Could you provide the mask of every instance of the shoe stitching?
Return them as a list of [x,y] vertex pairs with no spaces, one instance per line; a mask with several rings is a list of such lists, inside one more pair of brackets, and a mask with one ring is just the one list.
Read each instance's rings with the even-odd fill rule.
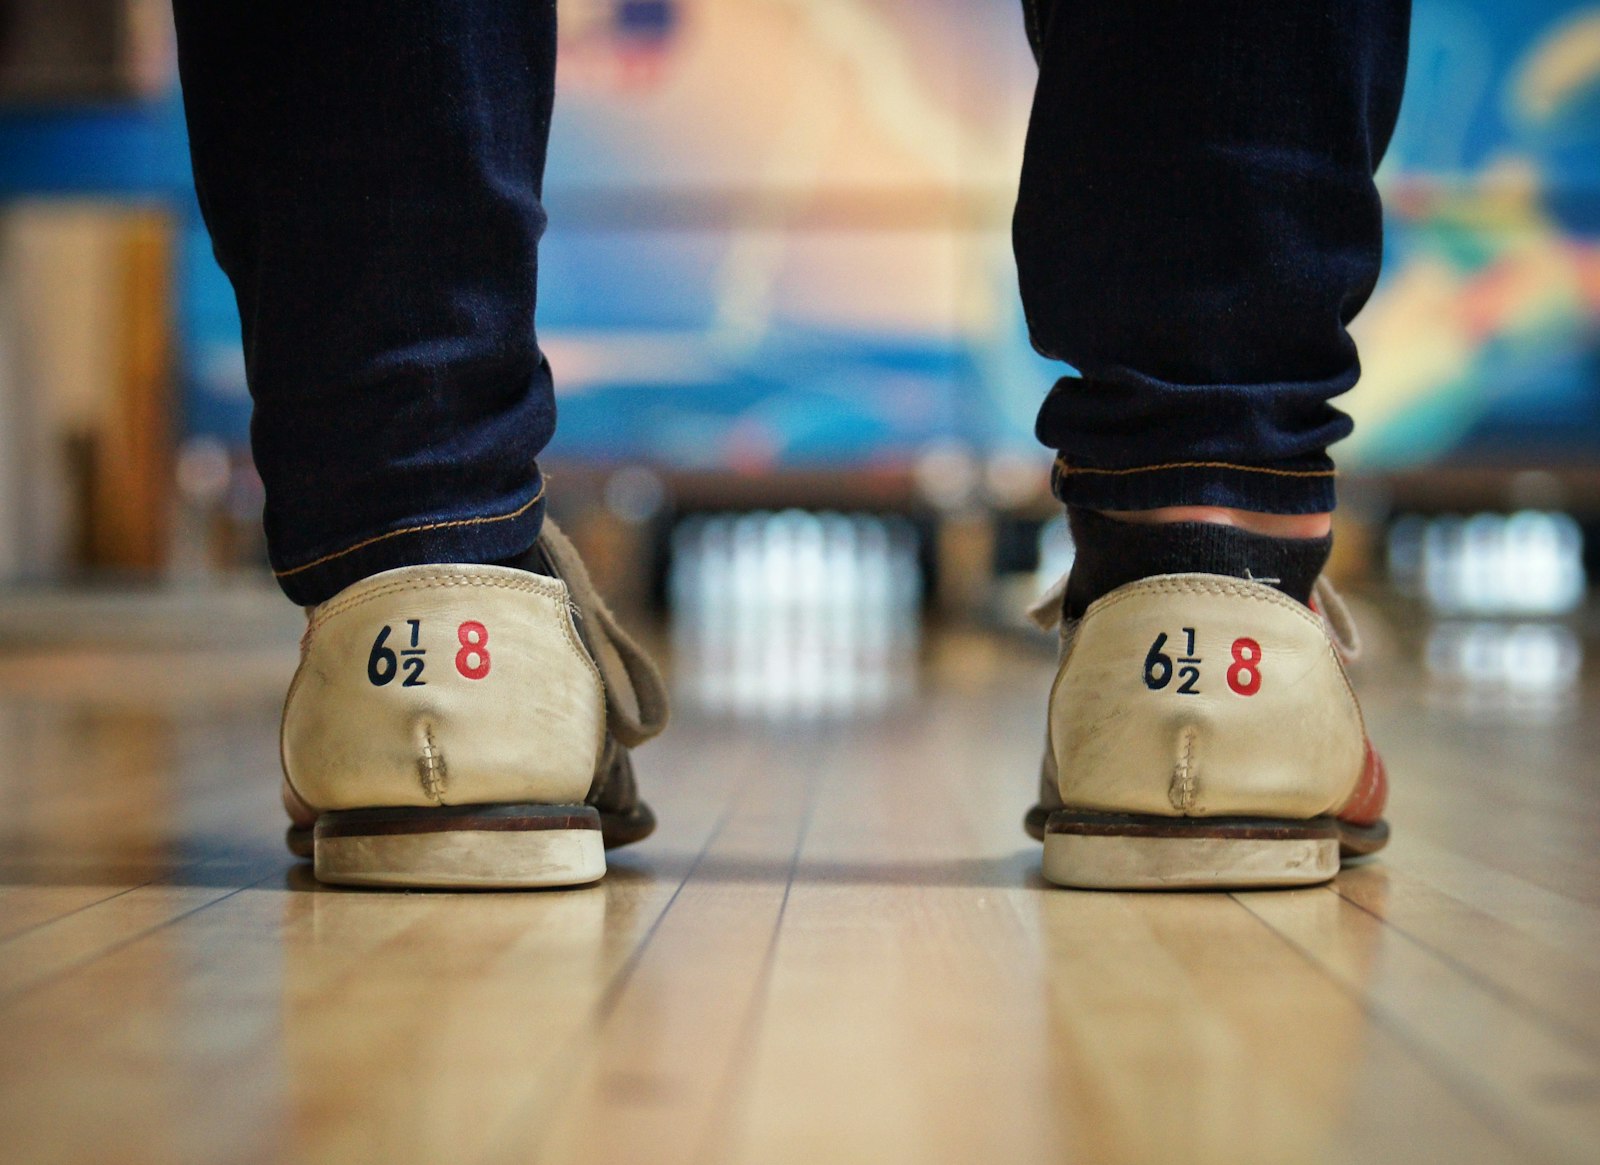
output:
[[1199,731],[1192,725],[1186,725],[1180,732],[1181,750],[1169,790],[1169,801],[1175,809],[1185,813],[1192,809],[1197,801],[1198,783],[1193,764],[1194,745]]
[[545,496],[545,483],[542,479],[537,494],[513,511],[504,514],[418,524],[373,536],[299,566],[273,572],[275,578],[284,579],[327,563],[383,541],[400,536],[442,529],[497,523],[517,518],[537,504]]
[[421,589],[458,586],[483,587],[541,594],[552,599],[560,599],[566,592],[565,584],[558,580],[509,568],[483,567],[484,570],[506,570],[506,575],[488,575],[468,574],[458,570],[446,574],[430,573],[410,574],[411,570],[424,571],[428,568],[408,568],[408,578],[387,581],[328,603],[316,608],[306,638],[308,642],[317,630],[332,617],[379,598],[400,592]]
[[424,794],[438,804],[443,804],[443,796],[447,779],[447,773],[442,754],[435,744],[431,726],[423,725],[423,744],[420,779]]
[[610,719],[605,680],[596,660],[584,646],[573,619],[578,612],[568,587],[568,595],[561,614],[558,618],[562,631],[574,653],[587,666],[599,689],[601,708],[595,765],[597,770],[605,751],[610,727]]
[[[1275,605],[1314,626],[1323,637],[1329,655],[1335,665],[1364,741],[1368,739],[1363,709],[1350,681],[1348,672],[1321,617],[1294,599],[1263,584],[1232,580],[1221,576],[1193,575],[1158,576],[1130,584],[1096,601],[1085,612],[1081,623],[1086,624],[1091,615],[1111,608],[1123,601],[1149,594],[1210,594],[1243,598]],[[1071,655],[1070,651],[1061,663],[1049,697],[1053,720],[1056,692],[1064,678]],[[1350,796],[1361,775],[1358,769],[1347,792],[1322,812],[1335,812]]]
[[1262,584],[1230,579],[1225,577],[1199,574],[1157,576],[1127,585],[1095,601],[1084,613],[1085,621],[1095,612],[1109,609],[1122,602],[1148,594],[1210,594],[1241,598],[1268,603],[1290,612],[1326,633],[1321,619],[1307,607],[1279,591]]
[[307,650],[315,633],[330,619],[375,599],[402,592],[427,588],[461,586],[486,587],[516,592],[540,594],[548,598],[565,601],[556,621],[567,643],[577,657],[585,663],[599,686],[604,700],[604,680],[595,662],[584,648],[572,622],[570,590],[562,580],[516,571],[517,577],[471,575],[460,573],[415,576],[391,581],[319,608],[306,635]]
[[[407,578],[391,580],[316,608],[302,643],[302,655],[308,653],[317,632],[330,620],[369,602],[398,593],[430,588],[463,586],[482,587],[534,594],[561,602],[556,621],[570,650],[585,665],[598,686],[602,706],[597,747],[602,749],[609,728],[605,705],[605,682],[597,664],[584,647],[573,623],[573,606],[570,589],[564,581],[507,568],[482,567],[483,570],[506,570],[506,574],[484,575],[453,572],[443,574],[407,572]],[[298,670],[285,700],[286,707],[293,696],[303,671]],[[427,568],[411,568],[421,572]]]
[[[401,592],[433,587],[474,586],[537,594],[553,599],[563,599],[561,612],[556,621],[568,646],[587,668],[599,689],[601,712],[599,718],[599,747],[603,749],[608,727],[604,681],[595,662],[583,647],[573,624],[569,589],[562,580],[503,568],[485,567],[479,569],[508,571],[506,576],[470,575],[459,573],[412,576],[389,582],[316,608],[301,643],[302,666],[298,667],[285,695],[280,723],[279,745],[280,763],[286,782],[304,804],[313,805],[298,789],[289,771],[286,736],[282,728],[287,722],[287,712],[306,674],[302,661],[311,648],[316,632],[332,618],[373,600]],[[427,753],[433,742],[430,735],[425,746],[424,765],[431,765]],[[444,777],[443,759],[439,756],[438,766],[441,783]],[[423,789],[428,790],[428,775],[423,775]]]

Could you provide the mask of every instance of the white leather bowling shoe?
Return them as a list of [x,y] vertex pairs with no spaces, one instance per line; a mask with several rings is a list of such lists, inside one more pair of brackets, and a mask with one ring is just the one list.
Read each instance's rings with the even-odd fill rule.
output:
[[660,675],[598,597],[573,547],[548,518],[534,553],[544,574],[498,566],[444,564],[402,568],[367,577],[312,610],[283,714],[281,744],[290,849],[313,860],[319,881],[378,886],[481,888],[579,885],[603,876],[606,848],[641,839],[653,829],[654,817],[637,796],[628,749],[659,733],[667,719],[667,703]]
[[[1358,649],[1349,612],[1325,579],[1319,581],[1309,608],[1265,583],[1209,574],[1170,574],[1122,586],[1089,605],[1082,618],[1062,625],[1062,658],[1051,695],[1040,801],[1025,823],[1044,844],[1043,875],[1061,886],[1104,889],[1227,888],[1316,884],[1334,877],[1343,858],[1374,852],[1386,843],[1386,773],[1368,738],[1343,662]],[[1064,579],[1030,613],[1046,628],[1060,621]]]

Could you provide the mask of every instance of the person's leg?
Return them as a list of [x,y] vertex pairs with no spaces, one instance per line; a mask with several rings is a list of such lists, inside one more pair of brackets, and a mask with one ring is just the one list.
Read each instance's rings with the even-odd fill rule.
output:
[[555,0],[177,1],[179,56],[198,194],[218,258],[239,300],[272,567],[289,597],[312,608],[283,715],[282,746],[290,845],[327,881],[400,886],[521,886],[582,884],[604,873],[603,849],[645,837],[655,821],[636,793],[628,750],[661,729],[667,712],[660,678],[599,600],[572,548],[543,517],[543,486],[534,460],[554,430],[552,380],[534,335],[536,248],[545,223],[540,194],[555,80]]
[[177,0],[175,16],[197,192],[219,262],[232,280],[240,307],[248,379],[254,400],[253,448],[266,493],[265,522],[272,568],[290,598],[310,606],[374,572],[426,562],[498,562],[528,550],[538,534],[543,508],[536,458],[553,433],[555,414],[550,373],[535,341],[536,248],[545,223],[540,194],[554,88],[555,0],[390,0],[367,2]]
[[[1380,202],[1371,178],[1395,124],[1403,85],[1409,21],[1409,0],[1265,4],[1252,0],[1208,0],[1176,5],[1153,0],[1023,0],[1040,72],[1015,217],[1015,244],[1023,300],[1034,344],[1082,374],[1058,381],[1037,418],[1040,441],[1057,450],[1056,490],[1067,504],[1104,511],[1146,511],[1182,505],[1285,515],[1325,515],[1334,505],[1333,467],[1326,448],[1349,432],[1350,420],[1328,402],[1357,381],[1357,352],[1345,328],[1373,290],[1381,254]],[[1307,525],[1281,524],[1264,532],[1305,533]]]
[[1346,328],[1375,285],[1381,251],[1381,209],[1372,176],[1394,126],[1403,85],[1409,16],[1407,0],[1271,5],[1224,0],[1173,6],[1148,0],[1023,0],[1040,72],[1013,229],[1022,295],[1034,346],[1078,369],[1053,387],[1038,417],[1037,436],[1058,452],[1052,483],[1070,515],[1078,555],[1070,578],[1039,614],[1064,623],[1065,659],[1054,690],[1042,798],[1028,825],[1046,840],[1046,875],[1071,885],[1237,885],[1322,881],[1345,853],[1382,844],[1383,767],[1370,750],[1337,655],[1346,622],[1316,582],[1329,553],[1335,477],[1327,446],[1349,433],[1350,421],[1329,402],[1356,382],[1357,356]]

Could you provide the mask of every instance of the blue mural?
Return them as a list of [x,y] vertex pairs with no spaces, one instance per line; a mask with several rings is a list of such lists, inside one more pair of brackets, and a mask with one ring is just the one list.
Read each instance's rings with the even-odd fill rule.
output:
[[[562,422],[551,458],[751,471],[773,466],[900,465],[932,443],[1027,449],[1036,403],[1058,371],[1029,351],[1016,299],[1007,226],[1034,68],[1011,0],[562,0],[561,80],[548,180],[551,226],[542,259],[540,330],[556,372]],[[1416,7],[1409,89],[1395,141],[1381,176],[1388,214],[1385,277],[1357,326],[1366,375],[1346,401],[1359,429],[1339,457],[1348,468],[1392,468],[1437,462],[1593,459],[1600,455],[1600,7],[1553,0],[1422,0]],[[189,187],[179,104],[173,95],[150,104],[9,112],[0,117],[0,195],[80,194],[166,201],[184,223],[180,307],[187,428],[242,443],[249,415],[232,294],[212,261]]]

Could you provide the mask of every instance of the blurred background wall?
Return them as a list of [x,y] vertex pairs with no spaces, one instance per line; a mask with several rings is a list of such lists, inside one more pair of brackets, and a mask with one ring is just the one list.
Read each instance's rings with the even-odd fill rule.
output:
[[[612,587],[637,603],[713,609],[704,587],[739,586],[738,553],[844,554],[867,580],[881,568],[897,601],[994,618],[1070,555],[1045,490],[1048,455],[1031,441],[1033,411],[1058,371],[1028,349],[1007,232],[1034,71],[1015,0],[563,0],[560,85],[549,178],[539,331],[556,370],[561,428],[546,457],[555,499]],[[1388,210],[1386,274],[1358,325],[1366,376],[1347,401],[1358,434],[1336,453],[1345,474],[1341,572],[1386,579],[1452,610],[1571,610],[1595,569],[1600,498],[1600,7],[1563,0],[1418,0],[1406,106],[1381,178]],[[212,261],[191,186],[163,0],[0,0],[0,582],[261,578],[260,491],[247,451],[248,400],[232,292]],[[792,510],[820,524],[764,527],[759,516]]]

